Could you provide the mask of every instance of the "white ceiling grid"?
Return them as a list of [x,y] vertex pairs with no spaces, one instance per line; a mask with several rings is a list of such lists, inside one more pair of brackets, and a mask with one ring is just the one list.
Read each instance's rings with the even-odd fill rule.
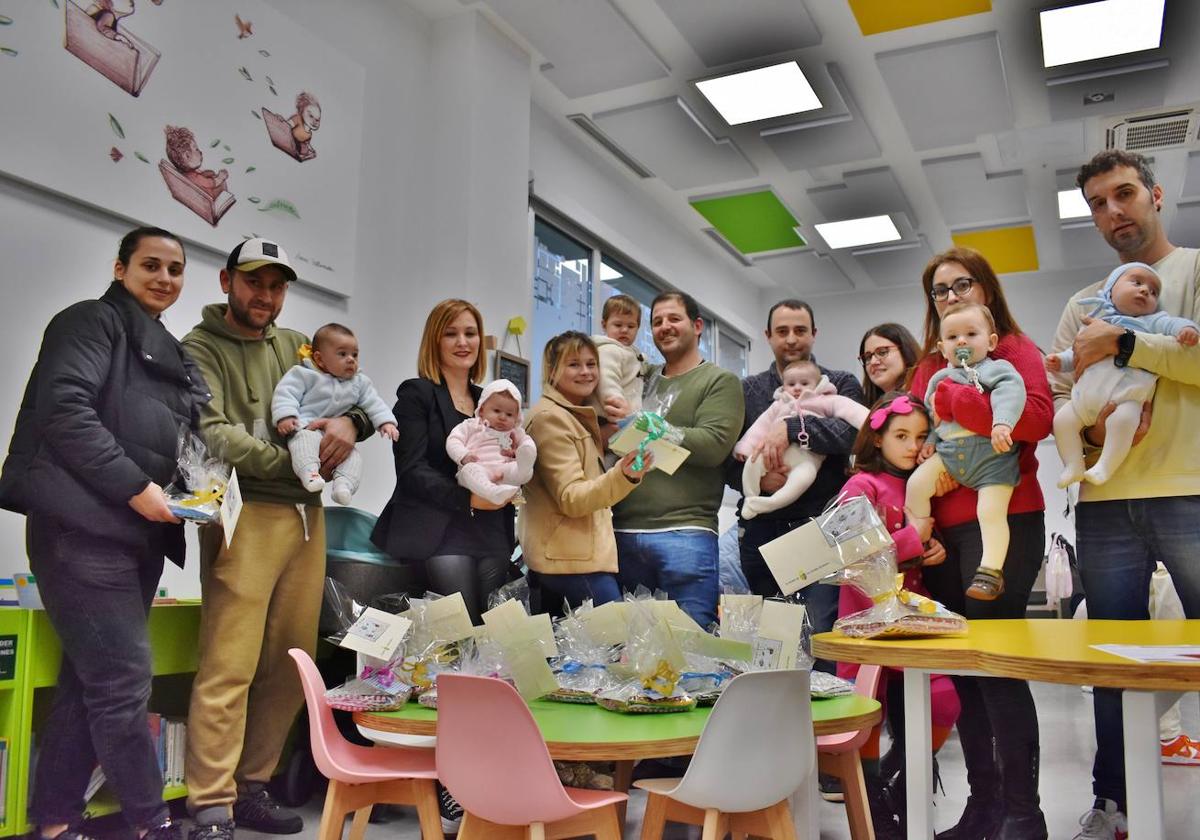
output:
[[[1089,226],[1058,221],[1056,193],[1061,182],[1102,145],[1104,123],[1141,108],[1200,103],[1200,3],[1167,0],[1163,45],[1156,50],[1049,69],[1042,68],[1037,11],[1052,4],[1043,0],[993,0],[993,11],[865,37],[845,0],[409,0],[433,16],[478,9],[533,54],[534,100],[558,119],[581,113],[656,177],[640,180],[572,125],[571,131],[614,164],[613,177],[629,178],[717,259],[727,260],[751,285],[816,296],[919,283],[919,269],[933,252],[950,246],[950,232],[1009,223],[1034,224],[1041,272],[1058,273],[1110,265],[1112,254]],[[713,245],[704,232],[710,225],[689,206],[689,198],[771,188],[794,214],[810,247],[804,252],[737,260]],[[696,80],[796,59],[824,105],[816,111],[731,128],[693,87]],[[1194,150],[1155,151],[1155,166],[1167,192],[1163,218],[1176,242],[1200,245],[1200,158]],[[897,249],[828,251],[812,224],[883,213],[892,214],[904,238]]]

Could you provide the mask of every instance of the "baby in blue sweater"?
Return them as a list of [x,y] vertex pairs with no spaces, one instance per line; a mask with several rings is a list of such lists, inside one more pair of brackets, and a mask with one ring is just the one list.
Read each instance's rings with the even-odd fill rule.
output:
[[[1057,484],[1061,488],[1082,480],[1095,484],[1104,484],[1129,454],[1141,416],[1143,404],[1152,400],[1158,376],[1148,371],[1126,366],[1114,358],[1105,360],[1087,368],[1072,387],[1071,400],[1057,411],[1053,425],[1055,442],[1065,467]],[[1159,308],[1161,280],[1151,266],[1140,262],[1124,263],[1112,271],[1096,297],[1079,299],[1079,304],[1095,306],[1089,316],[1132,331],[1174,336],[1183,346],[1196,346],[1200,338],[1200,328],[1189,319],[1173,316]],[[1110,401],[1117,406],[1104,423],[1105,439],[1100,457],[1092,468],[1086,470],[1081,433],[1083,429],[1095,424],[1099,414]],[[1069,348],[1061,353],[1048,355],[1045,361],[1046,369],[1056,372],[1068,372],[1074,370],[1074,354]]]
[[[1010,541],[1007,514],[1014,487],[1019,481],[1018,451],[1010,435],[1025,408],[1026,388],[1020,375],[1009,361],[989,358],[999,341],[990,309],[978,304],[959,304],[947,309],[941,318],[938,347],[950,365],[933,375],[924,398],[935,424],[920,455],[923,460],[908,480],[906,491],[906,509],[912,519],[931,516],[931,500],[942,473],[949,473],[958,483],[977,490],[977,516],[982,538],[982,559],[966,595],[981,600],[995,600],[1004,590],[1002,571]],[[994,419],[990,437],[980,436],[953,421],[939,419],[932,405],[938,384],[947,378],[988,393]]]
[[[286,437],[295,473],[308,491],[318,493],[326,484],[320,474],[319,448],[322,432],[306,428],[315,419],[341,416],[353,406],[362,408],[381,435],[395,441],[398,437],[396,418],[383,401],[369,378],[358,370],[358,342],[352,331],[339,324],[331,323],[323,326],[314,333],[310,356],[288,370],[277,385],[272,401],[272,418],[280,435]],[[361,454],[356,449],[333,473],[332,494],[334,501],[344,505],[349,504],[360,483],[362,466]]]

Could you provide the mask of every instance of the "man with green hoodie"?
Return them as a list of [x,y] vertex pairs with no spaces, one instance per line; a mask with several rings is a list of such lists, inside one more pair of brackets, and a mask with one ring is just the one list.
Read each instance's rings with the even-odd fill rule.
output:
[[[271,422],[271,403],[276,384],[297,360],[297,350],[308,341],[304,334],[275,326],[290,283],[297,277],[280,245],[264,239],[248,239],[232,250],[219,280],[228,302],[204,307],[202,321],[182,341],[209,383],[213,397],[201,416],[201,433],[212,452],[236,469],[244,503],[237,528],[228,546],[220,525],[205,526],[200,532],[202,605],[199,666],[191,696],[186,763],[189,810],[196,821],[188,840],[232,840],[234,824],[266,833],[296,833],[302,830],[302,818],[278,805],[265,789],[304,697],[287,649],[297,647],[314,652],[325,565],[325,528],[320,493],[307,493],[291,468],[290,454]],[[372,433],[366,415],[357,409],[344,417],[319,419],[309,427],[324,429],[321,451],[322,470],[328,472],[348,456],[361,432]]]

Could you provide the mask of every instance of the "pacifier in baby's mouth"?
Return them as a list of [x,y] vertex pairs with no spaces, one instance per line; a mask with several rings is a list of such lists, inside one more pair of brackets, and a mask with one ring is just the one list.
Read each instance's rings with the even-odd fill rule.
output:
[[964,366],[968,365],[971,359],[972,353],[969,347],[964,346],[956,349],[955,354],[955,359],[959,366]]

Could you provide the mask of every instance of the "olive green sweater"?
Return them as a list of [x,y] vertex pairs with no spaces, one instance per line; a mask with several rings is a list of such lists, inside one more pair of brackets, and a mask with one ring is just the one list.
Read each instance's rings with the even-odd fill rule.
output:
[[[665,419],[683,432],[683,445],[691,454],[673,476],[654,469],[646,475],[637,491],[614,508],[614,530],[653,531],[686,528],[702,528],[717,532],[717,516],[724,490],[724,466],[737,440],[743,425],[744,399],[741,383],[735,375],[710,362],[705,362],[678,376],[657,378],[657,393],[675,392],[674,400]],[[654,394],[646,393],[646,405],[655,405]]]
[[[203,373],[213,399],[202,408],[200,432],[211,453],[236,469],[243,498],[247,501],[321,505],[321,493],[307,493],[293,471],[289,451],[271,421],[271,404],[275,387],[286,371],[298,361],[296,352],[308,339],[297,331],[269,326],[261,338],[247,338],[233,331],[225,320],[227,304],[211,304],[203,308],[202,320],[181,342]],[[361,435],[364,418],[354,418]]]

